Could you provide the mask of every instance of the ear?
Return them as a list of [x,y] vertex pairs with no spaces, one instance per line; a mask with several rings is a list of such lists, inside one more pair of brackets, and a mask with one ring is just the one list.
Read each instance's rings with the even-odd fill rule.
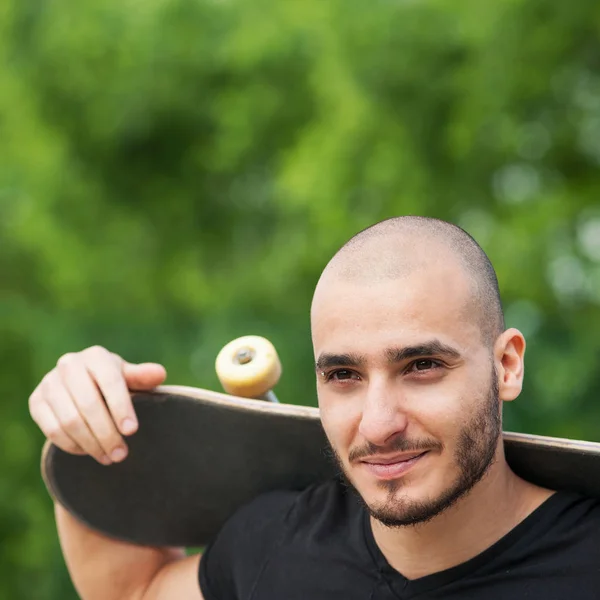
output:
[[511,401],[517,398],[520,394],[522,390],[524,374],[524,358],[526,343],[523,334],[516,329],[512,328],[507,330],[497,338],[494,348],[494,354],[496,367],[498,376],[499,396],[500,400],[505,401]]

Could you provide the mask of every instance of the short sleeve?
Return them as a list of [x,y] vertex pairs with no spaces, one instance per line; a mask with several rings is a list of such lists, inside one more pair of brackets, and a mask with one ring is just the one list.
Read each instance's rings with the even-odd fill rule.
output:
[[200,561],[199,578],[200,589],[205,600],[237,600],[249,594],[264,565],[284,534],[288,517],[298,493],[279,491],[262,495],[237,511],[225,524],[214,540],[206,549]]

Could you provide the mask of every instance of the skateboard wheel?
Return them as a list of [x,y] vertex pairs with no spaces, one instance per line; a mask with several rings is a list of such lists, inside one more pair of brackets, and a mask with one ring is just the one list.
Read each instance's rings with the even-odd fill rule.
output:
[[229,394],[250,398],[257,398],[264,397],[279,381],[282,369],[280,361],[274,346],[265,338],[258,336],[245,336],[234,340],[226,345],[219,353],[216,360],[216,372],[223,387]]

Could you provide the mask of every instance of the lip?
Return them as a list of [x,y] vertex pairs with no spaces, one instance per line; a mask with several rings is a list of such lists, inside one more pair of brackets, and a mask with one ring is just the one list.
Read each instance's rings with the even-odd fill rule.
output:
[[410,470],[430,452],[425,450],[424,452],[406,453],[389,457],[370,457],[361,461],[361,464],[371,473],[380,479],[388,480],[395,479],[403,475]]
[[415,452],[398,454],[390,456],[375,456],[366,458],[361,461],[371,464],[378,464],[387,465],[405,461],[410,460],[418,456],[422,455],[427,451],[417,451]]

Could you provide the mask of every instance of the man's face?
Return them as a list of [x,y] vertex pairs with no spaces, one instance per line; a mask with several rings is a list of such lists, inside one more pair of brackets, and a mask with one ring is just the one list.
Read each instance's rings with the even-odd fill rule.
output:
[[490,349],[481,337],[477,319],[468,313],[470,288],[467,277],[451,269],[432,268],[394,279],[365,283],[326,279],[318,287],[313,304],[312,317],[313,342],[317,364],[317,385],[322,422],[333,451],[346,477],[358,492],[374,517],[391,527],[428,520],[452,504],[480,480],[493,460],[499,446],[501,423],[497,383]]

